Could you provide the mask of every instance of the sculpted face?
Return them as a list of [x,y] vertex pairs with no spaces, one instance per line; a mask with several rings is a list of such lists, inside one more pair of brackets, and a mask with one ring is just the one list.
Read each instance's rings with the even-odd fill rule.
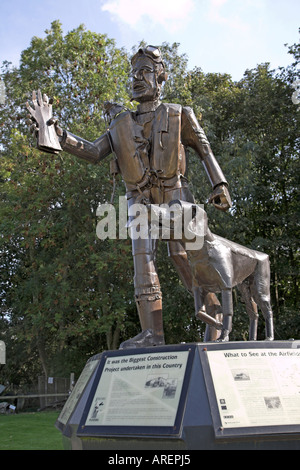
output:
[[137,59],[133,66],[131,76],[132,74],[132,98],[136,101],[141,103],[147,101],[152,101],[158,98],[160,89],[160,85],[158,84],[156,75],[155,66],[151,59],[145,56]]

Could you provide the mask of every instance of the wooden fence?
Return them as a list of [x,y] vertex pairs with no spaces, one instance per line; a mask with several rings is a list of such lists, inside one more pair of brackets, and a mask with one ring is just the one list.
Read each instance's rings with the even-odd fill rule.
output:
[[0,395],[0,402],[6,401],[15,405],[17,410],[21,410],[25,407],[30,406],[42,409],[52,406],[62,404],[66,401],[74,385],[74,374],[71,374],[69,378],[39,376],[37,386],[31,386],[30,390],[17,392],[16,394],[6,395]]

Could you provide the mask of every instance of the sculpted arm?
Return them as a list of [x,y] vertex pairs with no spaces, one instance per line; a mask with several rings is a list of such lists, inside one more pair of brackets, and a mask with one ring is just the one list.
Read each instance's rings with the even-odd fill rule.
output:
[[228,184],[226,179],[211,149],[210,145],[204,132],[197,120],[192,109],[184,106],[182,114],[182,143],[194,149],[200,157],[211,184],[214,190],[208,201],[212,202],[216,208],[225,211],[232,205],[229,193],[227,188]]
[[42,95],[40,89],[37,94],[34,90],[32,94],[33,108],[27,101],[26,106],[30,113],[30,117],[32,124],[31,129],[37,139],[37,147],[44,152],[53,153],[57,153],[63,149],[67,152],[91,163],[97,163],[113,152],[112,149],[108,132],[104,134],[93,142],[91,142],[74,135],[67,131],[63,131],[59,126],[56,119],[52,115],[52,102],[46,94]]
[[[107,156],[112,152],[109,140],[108,134],[106,133],[101,136],[93,142],[90,142],[67,131],[61,131],[61,138],[60,143],[63,150],[75,156],[85,160],[91,163],[97,163],[103,159]],[[59,133],[59,129],[57,129],[57,133]]]

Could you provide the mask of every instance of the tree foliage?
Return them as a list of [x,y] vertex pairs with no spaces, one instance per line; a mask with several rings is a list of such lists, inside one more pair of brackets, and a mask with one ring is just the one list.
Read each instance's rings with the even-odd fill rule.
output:
[[[27,381],[41,373],[48,375],[65,375],[72,371],[79,374],[88,357],[105,349],[117,349],[120,341],[138,333],[139,325],[133,294],[133,268],[130,240],[98,240],[96,236],[96,210],[99,203],[110,202],[112,187],[108,160],[96,166],[79,161],[65,153],[55,156],[38,152],[26,122],[25,102],[30,99],[31,90],[40,89],[54,99],[54,112],[62,127],[89,140],[94,140],[104,132],[103,103],[109,100],[131,107],[128,75],[130,68],[130,59],[126,51],[117,48],[114,41],[103,35],[86,31],[82,25],[63,36],[61,24],[56,20],[43,38],[34,37],[29,47],[23,51],[19,67],[13,67],[7,61],[2,64],[2,75],[6,88],[6,103],[0,106],[1,155],[0,160],[1,195],[0,200],[0,336],[7,345],[7,363],[0,376],[14,382]],[[235,82],[228,74],[206,74],[199,68],[187,70],[187,56],[178,53],[179,45],[163,43],[161,47],[170,77],[163,89],[163,100],[191,106],[205,130],[215,154],[229,182],[233,205],[232,211],[223,214],[206,204],[212,231],[240,243],[268,253],[271,260],[272,282],[272,299],[275,315],[276,339],[299,337],[299,318],[297,309],[298,283],[298,263],[299,113],[291,98],[299,60],[299,45],[290,46],[289,53],[295,58],[291,66],[274,71],[267,63],[246,71],[241,81]],[[204,326],[194,319],[193,299],[185,291],[168,259],[165,245],[161,243],[158,258],[158,269],[163,292],[164,318],[167,342],[198,341],[203,338]],[[211,189],[198,156],[190,151],[188,176],[197,201],[205,204]],[[232,339],[247,339],[248,324],[243,306],[235,292],[235,314]],[[120,180],[114,197],[118,212],[118,196],[125,193]]]
[[[113,247],[114,261],[110,247],[96,241],[96,211],[98,204],[107,200],[112,189],[109,172],[109,161],[97,167],[80,162],[66,154],[56,156],[39,153],[29,134],[24,104],[30,98],[31,90],[39,88],[53,98],[56,115],[62,127],[66,128],[93,141],[106,129],[103,114],[103,102],[107,100],[129,103],[127,91],[128,81],[128,56],[105,36],[86,31],[82,26],[64,36],[59,22],[54,22],[44,38],[33,38],[30,47],[22,52],[20,68],[12,68],[6,62],[3,75],[7,92],[6,106],[1,109],[1,140],[2,144],[1,167],[1,282],[2,312],[10,316],[10,331],[21,341],[25,340],[29,355],[37,351],[45,374],[50,376],[67,357],[67,368],[78,368],[86,356],[102,348],[116,346],[118,339],[113,340],[111,331],[116,324],[119,331],[124,319],[120,298],[129,302],[130,295],[127,285],[119,285],[119,275],[131,279],[130,262],[124,267],[120,261],[127,245]],[[23,366],[18,356],[16,368]]]

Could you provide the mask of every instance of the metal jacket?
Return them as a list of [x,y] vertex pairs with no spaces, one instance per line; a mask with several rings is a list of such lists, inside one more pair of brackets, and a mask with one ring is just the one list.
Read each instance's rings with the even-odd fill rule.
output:
[[184,149],[180,139],[181,129],[181,111],[182,109],[180,105],[169,105],[161,104],[155,112],[152,127],[152,138],[150,143],[144,136],[143,131],[143,126],[137,123],[134,117],[134,113],[126,112],[119,115],[111,124],[109,131],[111,136],[113,148],[116,154],[121,174],[128,189],[132,189],[134,185],[138,184],[142,188],[151,176],[151,172],[155,172],[160,179],[169,179],[179,174],[184,174],[185,170],[185,158]]
[[135,119],[136,113],[128,111],[119,114],[111,123],[109,131],[93,142],[89,142],[66,131],[61,146],[68,152],[93,163],[97,163],[114,151],[117,158],[119,167],[127,190],[133,190],[138,187],[143,188],[154,174],[162,182],[167,185],[168,180],[174,180],[177,176],[184,175],[186,167],[186,160],[184,147],[192,147],[199,155],[213,187],[223,183],[228,183],[219,165],[212,152],[208,141],[191,108],[186,107],[176,104],[161,103],[155,111],[152,126],[152,133],[150,141],[145,138],[142,125],[138,124]]

